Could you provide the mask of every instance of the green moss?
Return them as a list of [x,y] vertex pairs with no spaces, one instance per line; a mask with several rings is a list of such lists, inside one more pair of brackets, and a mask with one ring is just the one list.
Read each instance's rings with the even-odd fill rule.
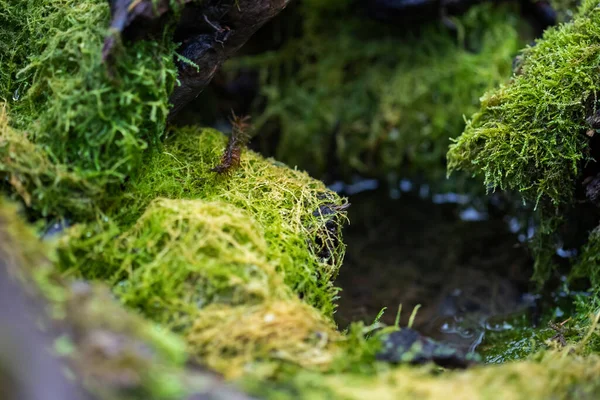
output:
[[[304,2],[294,14],[303,20],[303,37],[292,39],[279,51],[233,61],[228,68],[253,67],[261,70],[261,94],[266,98],[266,108],[256,122],[267,149],[272,147],[274,138],[278,138],[277,159],[306,169],[315,176],[322,176],[332,164],[334,156],[342,171],[348,175],[353,172],[384,177],[390,174],[423,174],[433,182],[443,181],[445,173],[444,160],[450,138],[458,135],[464,127],[463,114],[475,112],[480,94],[509,77],[512,58],[522,45],[518,30],[520,24],[517,10],[508,6],[495,7],[488,4],[473,8],[465,15],[454,20],[458,29],[458,39],[440,23],[434,23],[412,33],[400,32],[393,27],[356,16],[348,1],[337,2]],[[330,146],[336,142],[336,154]]]
[[[208,307],[201,312],[187,336],[191,351],[206,364],[230,378],[239,378],[255,367],[263,375],[261,379],[272,377],[285,364],[311,370],[328,370],[335,359],[344,353],[341,343],[344,339],[331,322],[315,309],[296,299],[290,299],[285,301],[269,301],[256,305],[245,305],[236,307],[217,305]],[[228,332],[225,337],[222,332]]]
[[518,399],[527,398],[533,399],[558,398],[593,398],[600,388],[596,379],[600,366],[600,361],[596,356],[588,358],[574,357],[565,357],[560,353],[549,353],[537,360],[494,367],[474,368],[465,372],[448,372],[434,375],[430,367],[420,368],[402,367],[381,371],[376,375],[344,374],[321,376],[308,372],[300,372],[288,381],[288,391],[272,392],[258,390],[268,398],[281,399],[294,398],[294,390],[299,391],[304,398],[315,399],[333,398],[350,399],[376,398],[381,399],[408,398],[436,399],[448,397],[450,393],[453,398]]
[[[163,146],[157,143],[163,132],[167,95],[175,77],[169,41],[141,42],[122,49],[110,73],[100,61],[100,50],[109,16],[105,1],[35,0],[17,3],[0,0],[0,37],[19,46],[0,45],[1,62],[0,89],[8,101],[8,114],[0,115],[0,165],[9,192],[20,197],[37,214],[74,218],[75,224],[61,236],[56,259],[15,217],[16,209],[0,204],[0,223],[11,228],[1,235],[0,250],[17,256],[23,277],[34,281],[51,306],[52,315],[63,322],[74,334],[55,343],[99,396],[114,398],[122,393],[143,398],[182,398],[207,380],[182,369],[187,355],[238,382],[254,393],[275,398],[443,397],[452,392],[457,397],[545,398],[589,395],[598,390],[597,330],[597,319],[587,317],[591,304],[573,322],[570,349],[545,351],[517,363],[450,373],[431,367],[392,366],[374,361],[379,344],[375,326],[352,325],[345,334],[336,330],[332,320],[337,292],[332,282],[339,270],[344,251],[340,233],[345,201],[306,174],[245,151],[240,167],[225,177],[209,171],[220,159],[226,140],[218,131],[187,128],[171,131]],[[346,10],[347,2],[312,2],[316,13],[307,12],[305,37],[290,45],[268,62],[265,91],[270,97],[266,113],[258,124],[265,132],[272,121],[284,128],[281,151],[291,160],[303,152],[318,170],[324,168],[327,143],[336,130],[340,158],[352,169],[373,173],[399,172],[404,163],[437,177],[447,139],[463,124],[457,116],[475,106],[475,95],[504,76],[517,43],[515,11],[487,6],[475,9],[458,21],[460,45],[433,26],[423,30],[411,44],[399,44],[387,28],[354,19],[325,26],[327,12]],[[121,302],[140,312],[145,319],[123,310],[100,285],[70,284],[73,277],[105,282]],[[101,351],[107,344],[117,343],[122,352]],[[322,139],[313,133],[329,132]]]
[[[74,1],[70,0],[31,0],[22,2],[2,1],[0,9],[0,36],[3,40],[0,50],[0,97],[7,101],[13,129],[10,139],[3,133],[0,138],[4,144],[0,148],[0,173],[9,177],[15,192],[32,200],[28,204],[41,215],[89,217],[108,193],[117,189],[127,176],[139,166],[145,149],[155,146],[162,134],[168,109],[168,96],[175,82],[176,71],[173,63],[174,47],[167,28],[163,38],[156,41],[140,41],[118,52],[112,65],[102,64],[101,51],[109,20],[109,4],[103,0]],[[11,152],[10,146],[23,146],[31,148],[32,152]],[[47,168],[34,168],[41,157]]]
[[[167,142],[163,151],[152,156],[113,211],[109,220],[73,228],[62,256],[64,266],[71,272],[89,279],[103,279],[115,286],[115,291],[125,303],[140,309],[151,318],[180,327],[190,325],[186,321],[204,306],[214,303],[234,305],[258,303],[266,299],[289,298],[293,292],[328,316],[332,315],[337,291],[331,284],[340,266],[344,249],[339,239],[339,224],[344,221],[341,214],[323,215],[325,208],[343,204],[341,199],[304,173],[286,168],[250,152],[244,154],[241,167],[230,176],[219,176],[209,170],[217,164],[225,142],[224,136],[215,130],[181,129]],[[327,222],[333,223],[333,231],[326,229]]]
[[[589,343],[599,338],[597,324],[600,313],[590,317],[580,326],[577,321],[570,321],[568,347],[560,349],[556,342],[546,342],[519,361],[496,365],[482,365],[473,367],[465,371],[451,371],[428,365],[419,367],[406,365],[394,366],[374,362],[371,351],[373,340],[364,340],[364,331],[355,336],[348,334],[337,363],[333,363],[327,371],[316,371],[304,368],[280,368],[268,385],[260,380],[261,370],[249,371],[240,383],[250,393],[269,399],[291,399],[295,398],[320,399],[332,398],[349,399],[376,398],[388,399],[399,398],[414,398],[435,399],[447,397],[449,392],[453,398],[516,399],[524,398],[541,399],[550,397],[557,398],[594,398],[600,388],[596,378],[600,368],[600,357],[589,352]],[[361,349],[361,357],[357,357],[350,349]]]
[[595,98],[600,87],[600,77],[597,73],[600,56],[598,44],[600,37],[600,13],[590,1],[584,3],[579,16],[571,22],[547,31],[537,45],[525,49],[522,54],[523,61],[518,74],[508,83],[493,91],[487,93],[482,99],[480,111],[473,115],[464,132],[450,148],[448,155],[450,171],[465,170],[484,177],[485,183],[491,190],[498,189],[519,191],[525,198],[536,202],[547,200],[556,205],[571,202],[576,180],[583,162],[588,159],[585,118],[597,107]]
[[532,355],[543,350],[548,346],[544,343],[557,333],[545,325],[536,328],[532,327],[528,316],[523,315],[508,322],[511,327],[497,332],[491,331],[486,332],[484,340],[481,346],[478,350],[482,355],[485,362],[491,364],[501,364],[510,361],[525,360]]

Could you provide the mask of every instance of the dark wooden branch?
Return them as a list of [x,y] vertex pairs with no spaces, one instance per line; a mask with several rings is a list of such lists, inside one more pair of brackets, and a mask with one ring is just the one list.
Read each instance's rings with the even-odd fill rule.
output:
[[[290,0],[205,0],[201,2],[190,0],[179,0],[179,5],[184,8],[179,14],[174,40],[182,44],[178,52],[182,57],[177,60],[180,84],[174,90],[170,98],[173,107],[169,116],[169,121],[187,104],[199,95],[225,61],[238,51],[259,28],[285,8]],[[111,0],[112,26],[113,33],[106,39],[102,55],[106,61],[111,58],[119,36],[126,41],[147,38],[160,31],[173,15],[169,0],[161,0],[155,4],[150,0]]]

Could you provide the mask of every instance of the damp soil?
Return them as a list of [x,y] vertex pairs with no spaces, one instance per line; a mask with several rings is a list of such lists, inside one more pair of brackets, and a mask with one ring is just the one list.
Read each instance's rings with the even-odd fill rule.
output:
[[347,250],[345,261],[336,283],[341,289],[336,319],[342,329],[351,322],[362,320],[369,325],[383,308],[387,307],[380,321],[390,325],[395,323],[398,307],[402,305],[400,326],[406,326],[413,308],[420,304],[413,327],[422,334],[451,345],[464,351],[474,351],[484,340],[487,332],[511,329],[508,321],[518,318],[527,324],[533,317],[534,301],[529,293],[533,262],[517,235],[511,232],[506,218],[499,216],[491,217],[473,207],[465,197],[453,194],[433,195],[423,191],[423,187],[395,192],[392,199],[389,189],[363,183],[363,190],[350,195],[349,224],[344,233]]

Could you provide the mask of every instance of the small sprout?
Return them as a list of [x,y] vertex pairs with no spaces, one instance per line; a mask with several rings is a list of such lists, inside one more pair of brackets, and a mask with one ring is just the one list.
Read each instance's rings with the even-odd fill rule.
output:
[[421,306],[421,304],[417,304],[414,308],[409,319],[408,326],[408,328],[412,328],[414,324],[414,323],[417,313]]
[[65,335],[62,335],[55,340],[54,345],[54,349],[56,353],[60,356],[68,356],[72,355],[75,350],[75,347],[71,339]]

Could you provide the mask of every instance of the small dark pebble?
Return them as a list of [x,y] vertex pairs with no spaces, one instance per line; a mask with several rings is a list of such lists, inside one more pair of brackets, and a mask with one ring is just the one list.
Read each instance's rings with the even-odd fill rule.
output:
[[466,368],[480,361],[480,356],[475,353],[465,353],[451,346],[440,343],[422,335],[418,332],[410,328],[404,328],[386,335],[382,339],[383,343],[382,350],[377,354],[376,358],[381,361],[385,361],[396,364],[400,363],[421,364],[432,362],[440,366],[447,368]]
[[341,205],[329,204],[322,205],[313,212],[313,216],[322,218],[323,222],[317,233],[315,240],[315,252],[318,257],[326,261],[330,264],[334,262],[330,249],[336,249],[339,245],[339,232],[344,221],[337,217],[342,212],[346,211],[350,206],[349,202]]

